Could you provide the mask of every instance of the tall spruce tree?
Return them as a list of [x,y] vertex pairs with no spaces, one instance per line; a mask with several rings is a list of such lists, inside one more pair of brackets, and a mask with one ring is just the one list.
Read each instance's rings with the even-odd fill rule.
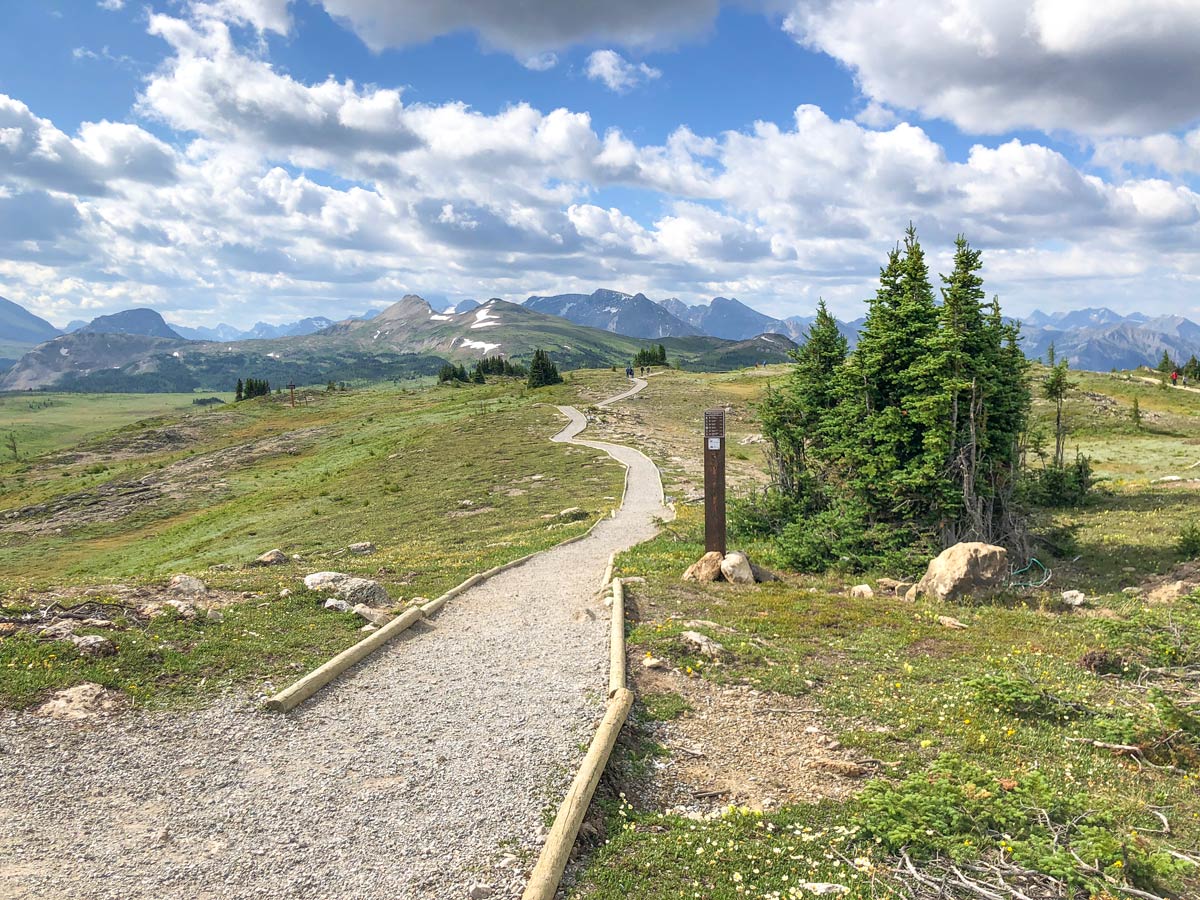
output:
[[527,383],[529,387],[534,388],[562,383],[563,379],[559,373],[556,366],[545,351],[539,348],[534,351],[530,365]]

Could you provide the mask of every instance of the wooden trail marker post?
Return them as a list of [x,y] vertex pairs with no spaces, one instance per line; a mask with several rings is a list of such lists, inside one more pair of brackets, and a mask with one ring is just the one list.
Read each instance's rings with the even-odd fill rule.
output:
[[293,408],[295,408],[295,388],[296,386],[294,382],[290,382],[287,386],[290,392],[291,406]]
[[724,557],[726,549],[725,436],[725,410],[720,408],[706,410],[704,414],[704,452],[705,520],[705,552],[718,552]]

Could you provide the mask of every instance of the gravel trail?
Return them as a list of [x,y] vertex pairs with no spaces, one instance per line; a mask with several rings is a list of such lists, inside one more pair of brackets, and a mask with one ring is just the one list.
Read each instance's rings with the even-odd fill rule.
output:
[[[0,897],[24,900],[271,898],[465,898],[472,884],[489,884],[495,897],[516,896],[539,845],[543,809],[559,800],[603,711],[607,680],[607,620],[597,592],[609,555],[654,536],[656,516],[667,518],[658,471],[647,457],[628,447],[581,440],[629,465],[628,492],[616,518],[604,520],[587,539],[548,551],[467,591],[286,716],[259,711],[248,698],[185,714],[133,713],[75,728],[17,712],[0,712]],[[554,440],[571,442],[587,423],[577,409],[560,407],[571,422]]]

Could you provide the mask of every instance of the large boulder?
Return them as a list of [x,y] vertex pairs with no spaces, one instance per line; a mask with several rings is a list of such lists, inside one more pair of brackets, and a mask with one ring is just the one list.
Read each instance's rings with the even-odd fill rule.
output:
[[750,560],[744,553],[735,551],[726,555],[720,565],[720,571],[726,581],[736,584],[755,584],[755,578]]
[[695,563],[686,570],[682,580],[703,583],[715,582],[722,577],[722,567],[723,557],[721,553],[714,551],[706,553]]
[[168,587],[169,592],[178,596],[191,597],[197,597],[206,595],[208,591],[206,584],[201,580],[193,576],[182,574],[177,574],[171,578]]
[[925,574],[913,590],[912,594],[928,596],[944,601],[953,601],[968,596],[989,596],[1002,589],[1009,571],[1007,551],[1001,547],[980,542],[963,542],[948,548],[931,561]]
[[257,557],[254,564],[260,566],[268,566],[285,564],[289,561],[287,555],[277,548],[264,552],[258,557]]
[[337,595],[352,605],[383,606],[390,604],[390,598],[386,589],[379,583],[373,580],[355,577],[351,577],[339,583],[335,588]]

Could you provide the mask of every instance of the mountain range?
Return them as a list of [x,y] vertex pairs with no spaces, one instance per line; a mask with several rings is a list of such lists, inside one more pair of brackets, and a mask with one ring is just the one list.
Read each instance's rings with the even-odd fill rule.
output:
[[[495,298],[480,304],[472,302],[439,313],[419,296],[409,295],[370,319],[347,319],[314,333],[259,340],[223,341],[191,341],[171,330],[157,314],[103,317],[120,325],[137,318],[148,333],[107,332],[91,327],[56,337],[30,350],[0,378],[0,390],[54,389],[92,391],[156,391],[225,390],[240,377],[264,378],[280,386],[291,380],[305,384],[336,380],[399,378],[433,374],[447,361],[468,363],[490,353],[528,360],[535,348],[545,348],[563,368],[626,365],[647,342],[577,323]],[[664,339],[671,360],[687,367],[715,370],[738,368],[760,361],[783,362],[796,345],[784,336],[771,334],[737,342],[701,335]]]
[[[230,372],[308,381],[420,374],[449,360],[466,361],[494,352],[518,358],[543,345],[563,367],[623,364],[648,340],[663,341],[685,366],[718,368],[786,358],[787,348],[804,339],[814,317],[771,318],[735,298],[717,297],[707,304],[688,305],[674,297],[655,302],[644,294],[601,289],[589,294],[532,295],[521,305],[497,299],[434,306],[412,294],[384,310],[338,321],[318,316],[280,325],[260,323],[245,331],[222,324],[210,329],[169,324],[151,308],[127,310],[61,330],[12,302],[0,298],[0,373],[9,369],[0,386],[9,389],[49,386],[126,390],[191,389],[187,385],[217,388]],[[1036,311],[1023,319],[1023,349],[1030,358],[1045,358],[1050,345],[1075,368],[1101,370],[1156,365],[1164,352],[1181,363],[1200,352],[1200,326],[1181,316],[1122,315],[1104,307],[1050,313]],[[838,323],[853,347],[864,319]]]

